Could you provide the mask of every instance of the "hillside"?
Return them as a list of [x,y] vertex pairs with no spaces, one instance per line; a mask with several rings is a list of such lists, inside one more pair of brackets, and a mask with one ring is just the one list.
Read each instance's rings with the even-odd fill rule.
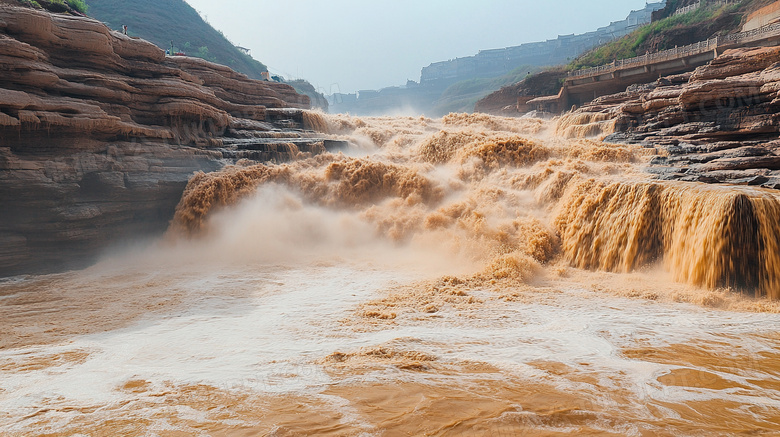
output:
[[186,185],[195,171],[212,171],[234,162],[281,162],[324,150],[324,144],[311,133],[299,133],[311,101],[286,84],[253,80],[224,66],[193,57],[169,56],[151,42],[109,30],[104,24],[70,10],[52,14],[41,10],[41,3],[22,8],[15,0],[0,0],[0,46],[4,72],[0,79],[0,276],[74,268],[90,262],[103,250],[121,239],[160,234],[166,229]]
[[575,59],[568,68],[573,70],[607,64],[616,59],[627,59],[647,53],[652,53],[690,44],[705,40],[713,36],[738,32],[742,26],[744,17],[771,2],[770,0],[745,0],[731,3],[719,2],[707,2],[702,6],[687,13],[674,15],[674,11],[696,2],[691,0],[670,0],[665,8],[657,12],[652,23],[643,27],[624,37],[596,48]]
[[476,55],[435,62],[422,69],[419,83],[410,81],[404,86],[362,91],[358,94],[335,94],[330,96],[333,112],[346,112],[356,115],[375,115],[391,113],[422,113],[429,116],[442,116],[452,112],[472,112],[480,99],[501,88],[515,83],[544,68],[558,65],[576,57],[585,51],[605,41],[625,35],[644,23],[649,23],[654,12],[663,7],[664,3],[659,1],[650,1],[644,8],[630,12],[624,20],[617,21],[589,32],[576,35],[567,35],[544,41],[529,42],[514,46],[479,51]]
[[566,70],[574,70],[608,64],[614,61],[692,44],[715,36],[739,32],[750,14],[776,1],[774,0],[747,0],[727,2],[719,1],[703,1],[701,6],[686,13],[674,14],[681,8],[695,5],[699,0],[669,0],[664,8],[653,13],[653,22],[638,29],[628,35],[600,46],[578,57],[568,65],[534,76],[490,95],[479,101],[476,106],[476,111],[506,115],[514,115],[531,109],[522,105],[518,106],[518,98],[546,96],[557,94],[559,90]]
[[119,30],[124,25],[128,25],[128,34],[147,40],[164,49],[170,48],[172,41],[175,49],[185,52],[190,56],[198,57],[227,66],[254,79],[260,79],[262,72],[267,71],[266,66],[235,47],[225,36],[203,20],[194,8],[182,0],[87,0],[88,8],[87,14],[105,23],[112,29]]
[[561,68],[556,69],[548,69],[542,72],[530,75],[518,82],[505,86],[498,90],[486,96],[477,102],[474,109],[477,112],[509,116],[517,114],[520,108],[518,105],[522,101],[526,101],[538,96],[551,95],[557,94],[567,73]]
[[327,113],[329,108],[329,104],[325,96],[317,91],[311,83],[302,79],[298,79],[294,80],[285,80],[283,83],[290,85],[300,94],[308,96],[310,99],[312,108],[319,109]]
[[522,80],[532,74],[540,71],[540,67],[527,65],[518,68],[505,75],[495,78],[476,78],[455,83],[446,89],[435,103],[432,114],[436,116],[442,116],[452,112],[473,112],[475,109],[475,104],[481,99],[497,90]]

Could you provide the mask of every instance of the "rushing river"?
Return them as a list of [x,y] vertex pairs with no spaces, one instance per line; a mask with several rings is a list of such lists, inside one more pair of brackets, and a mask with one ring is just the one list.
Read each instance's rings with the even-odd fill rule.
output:
[[0,435],[128,435],[161,436],[212,435],[466,435],[470,436],[577,435],[776,435],[780,430],[780,310],[777,196],[771,191],[652,181],[642,169],[655,151],[569,137],[573,128],[541,120],[452,115],[440,120],[421,118],[357,118],[310,115],[309,125],[357,145],[345,155],[327,154],[277,166],[240,166],[192,178],[166,238],[109,254],[98,264],[83,271],[2,280],[0,289]]

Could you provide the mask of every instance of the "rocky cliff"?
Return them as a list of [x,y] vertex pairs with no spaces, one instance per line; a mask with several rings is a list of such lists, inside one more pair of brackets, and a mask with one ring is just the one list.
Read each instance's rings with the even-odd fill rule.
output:
[[[476,104],[476,111],[500,115],[515,116],[537,109],[567,110],[572,103],[580,103],[582,95],[570,101],[563,102],[550,108],[539,108],[546,105],[539,101],[534,101],[529,106],[524,103],[537,97],[557,95],[566,76],[566,71],[609,64],[616,60],[621,60],[705,41],[716,36],[722,36],[739,32],[744,22],[743,18],[753,13],[773,0],[747,0],[740,2],[699,2],[699,0],[669,0],[663,8],[653,13],[653,23],[639,28],[619,39],[600,45],[576,58],[566,66],[558,67],[560,83],[554,83],[547,80],[555,71],[548,71],[538,75],[531,76],[524,81],[502,89],[488,96]],[[676,73],[693,70],[699,63],[681,63],[664,67],[676,69]],[[619,83],[617,89],[623,88],[635,81],[656,79],[657,75],[648,79],[637,79],[636,75],[628,79],[628,83]],[[674,14],[678,9],[696,5],[702,6],[683,14]],[[594,98],[593,89],[583,92],[587,99]],[[598,88],[598,95],[615,92],[615,88],[605,93]],[[606,88],[610,88],[614,82],[603,81]],[[672,74],[667,70],[665,74]]]
[[308,96],[310,100],[312,109],[319,109],[327,113],[329,108],[329,103],[326,97],[322,93],[318,92],[312,84],[306,80],[302,79],[298,79],[294,80],[290,80],[282,82],[292,86],[300,94]]
[[661,153],[647,170],[657,174],[660,179],[757,185],[772,188],[780,188],[780,60],[780,47],[728,50],[709,64],[686,74],[661,78],[654,83],[629,87],[626,92],[599,98],[572,113],[563,116],[559,123],[559,133],[572,136],[614,132],[605,141],[635,143],[658,148]]
[[530,75],[521,81],[504,87],[497,91],[492,93],[478,101],[475,106],[475,111],[490,114],[506,116],[514,116],[531,111],[534,108],[528,107],[525,103],[537,97],[555,95],[559,93],[562,83],[566,76],[566,72],[561,68],[547,70],[536,74]]
[[0,276],[81,266],[116,241],[165,229],[189,177],[197,170],[214,170],[235,159],[286,160],[303,153],[317,153],[323,149],[310,132],[282,130],[280,126],[302,128],[304,113],[298,108],[309,108],[309,98],[296,93],[291,86],[252,80],[228,68],[199,59],[167,56],[155,45],[114,32],[96,20],[12,6],[0,3],[0,222]]

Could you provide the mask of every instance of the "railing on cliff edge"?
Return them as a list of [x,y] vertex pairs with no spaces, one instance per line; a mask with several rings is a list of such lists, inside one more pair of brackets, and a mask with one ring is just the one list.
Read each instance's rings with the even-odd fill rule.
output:
[[697,9],[702,6],[702,1],[698,1],[698,2],[685,7],[680,8],[675,11],[671,16],[675,16],[687,13]]
[[677,9],[671,16],[676,16],[684,14],[698,9],[707,3],[714,5],[723,5],[736,3],[739,0],[717,0],[711,1],[701,0],[696,3],[692,4],[688,6]]
[[780,22],[749,31],[723,36],[719,36],[703,41],[682,47],[676,47],[672,49],[621,60],[614,61],[613,63],[585,69],[569,72],[568,78],[578,78],[595,76],[633,66],[644,66],[660,62],[692,56],[722,47],[740,44],[762,39],[769,34],[780,34]]

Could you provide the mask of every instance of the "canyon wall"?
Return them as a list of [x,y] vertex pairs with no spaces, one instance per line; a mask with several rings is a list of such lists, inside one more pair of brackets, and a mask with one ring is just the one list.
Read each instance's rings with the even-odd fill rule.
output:
[[129,238],[165,230],[188,180],[196,170],[215,170],[237,158],[287,159],[307,149],[311,142],[295,143],[267,141],[246,151],[235,151],[246,138],[300,136],[296,134],[283,135],[278,124],[301,127],[303,119],[301,108],[309,108],[309,98],[296,93],[291,86],[252,80],[228,68],[196,58],[166,57],[163,51],[151,43],[114,32],[101,23],[88,18],[54,14],[0,3],[0,203],[0,276],[83,266],[110,245]]
[[594,31],[578,35],[564,35],[552,40],[529,43],[511,47],[481,51],[475,56],[459,58],[434,63],[422,69],[420,83],[424,85],[441,82],[449,84],[480,77],[496,77],[507,73],[521,66],[549,66],[563,64],[589,50],[607,42],[627,35],[642,26],[651,22],[651,14],[665,6],[665,2],[648,3],[642,10],[632,11],[625,20],[613,22]]
[[780,52],[780,47],[737,49],[727,51],[710,63],[686,74],[664,77],[651,84],[630,86],[625,92],[599,98],[577,110],[561,117],[558,130],[564,136],[580,136],[608,134],[605,141],[640,144],[659,149],[662,155],[654,159],[648,170],[660,179],[753,185],[780,189]]

